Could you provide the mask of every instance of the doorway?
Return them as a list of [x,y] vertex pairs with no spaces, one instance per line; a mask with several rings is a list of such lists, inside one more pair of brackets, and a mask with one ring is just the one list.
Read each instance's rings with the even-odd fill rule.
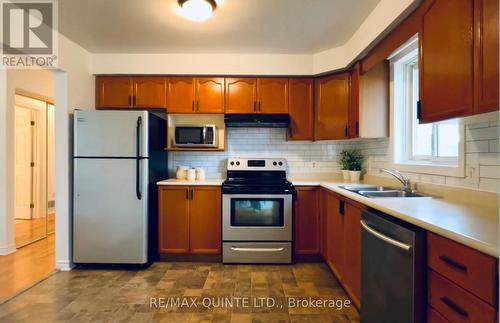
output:
[[15,152],[14,156],[15,174],[14,206],[15,210],[15,239],[16,249],[45,238],[54,232],[55,213],[54,208],[55,204],[54,169],[54,107],[52,102],[22,95],[15,94]]

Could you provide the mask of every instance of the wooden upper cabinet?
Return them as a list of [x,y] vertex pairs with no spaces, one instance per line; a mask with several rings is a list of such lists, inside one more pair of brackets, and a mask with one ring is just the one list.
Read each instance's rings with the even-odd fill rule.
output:
[[203,113],[224,113],[224,103],[225,83],[224,78],[196,78],[196,112]]
[[190,210],[190,252],[200,254],[219,254],[221,251],[221,192],[220,187],[206,186],[191,187],[192,195]]
[[475,12],[474,19],[474,52],[475,56],[474,67],[475,74],[474,77],[475,81],[474,85],[475,89],[474,93],[475,97],[474,112],[480,113],[498,110],[499,106],[499,0],[476,0],[474,11]]
[[127,108],[132,107],[133,87],[133,83],[132,78],[128,77],[102,76],[98,76],[96,79],[96,108]]
[[319,226],[319,190],[315,187],[295,187],[297,196],[295,203],[294,244],[295,254],[310,254],[315,255],[320,253]]
[[315,103],[316,122],[315,133],[315,139],[320,140],[347,139],[349,136],[348,130],[349,102],[349,73],[342,73],[322,78],[316,79],[315,84],[315,94],[316,98]]
[[189,187],[185,186],[170,186],[159,188],[159,253],[189,253]]
[[155,108],[164,108],[166,105],[166,79],[162,77],[133,77],[134,89],[134,94],[133,103],[134,107]]
[[225,78],[226,85],[225,100],[225,113],[256,113],[257,91],[257,79],[253,78]]
[[473,5],[474,0],[454,0],[452,1],[435,1],[430,8],[423,16],[422,30],[420,35],[421,49],[419,62],[420,66],[420,97],[421,103],[420,122],[431,122],[473,114],[473,108]]
[[313,78],[294,78],[289,81],[290,92],[289,95],[289,103],[290,125],[288,136],[288,140],[314,140],[314,120],[313,97]]
[[257,90],[258,100],[257,111],[258,113],[275,114],[284,113],[284,114],[288,113],[289,109],[288,104],[289,99],[288,96],[288,85],[289,81],[288,78],[257,78]]
[[360,72],[361,68],[358,62],[351,70],[349,73],[349,128],[348,134],[350,138],[355,138],[359,137],[359,120],[360,98]]
[[167,111],[171,113],[195,113],[196,104],[195,87],[195,79],[187,77],[179,77],[175,78],[169,78],[167,88]]

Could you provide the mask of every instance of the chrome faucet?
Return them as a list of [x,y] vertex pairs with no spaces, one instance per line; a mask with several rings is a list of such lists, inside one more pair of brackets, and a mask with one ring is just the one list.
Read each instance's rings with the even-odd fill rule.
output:
[[383,169],[380,169],[381,174],[383,172],[390,174],[403,184],[404,190],[406,192],[412,192],[412,189],[410,179],[397,170],[381,168]]

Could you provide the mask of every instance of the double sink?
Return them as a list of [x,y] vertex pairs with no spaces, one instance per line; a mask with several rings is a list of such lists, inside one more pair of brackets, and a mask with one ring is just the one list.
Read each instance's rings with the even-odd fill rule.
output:
[[385,197],[398,198],[405,198],[414,197],[425,198],[429,198],[429,196],[424,195],[420,193],[412,191],[413,192],[408,192],[404,190],[392,187],[380,186],[366,186],[338,186],[341,188],[361,195],[370,198],[381,198]]

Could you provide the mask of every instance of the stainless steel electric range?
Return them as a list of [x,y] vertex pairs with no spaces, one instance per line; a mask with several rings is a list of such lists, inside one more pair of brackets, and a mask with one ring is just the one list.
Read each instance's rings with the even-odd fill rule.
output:
[[287,164],[285,159],[273,158],[260,159],[246,158],[229,158],[227,166],[227,179],[222,185],[222,205],[223,263],[292,263],[292,221],[293,187],[291,183],[286,180]]

